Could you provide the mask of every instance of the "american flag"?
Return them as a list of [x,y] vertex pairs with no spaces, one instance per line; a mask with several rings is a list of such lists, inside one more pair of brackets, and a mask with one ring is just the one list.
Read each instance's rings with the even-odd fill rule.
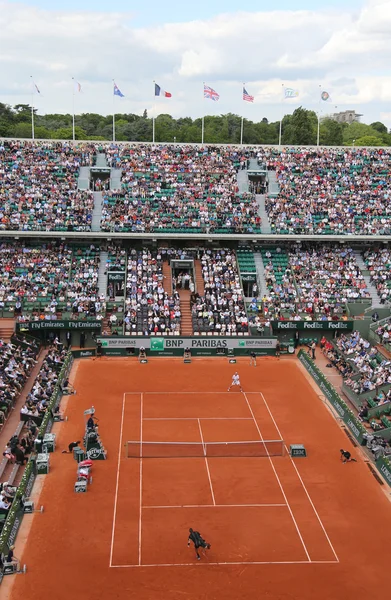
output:
[[254,102],[254,96],[249,95],[245,88],[243,86],[243,100],[246,101],[250,102]]
[[220,97],[218,93],[213,89],[211,87],[207,86],[204,83],[204,98],[206,98],[210,99],[214,101],[218,101]]

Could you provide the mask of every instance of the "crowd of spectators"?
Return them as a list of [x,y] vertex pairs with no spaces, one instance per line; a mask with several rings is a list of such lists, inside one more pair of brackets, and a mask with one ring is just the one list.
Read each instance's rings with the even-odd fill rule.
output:
[[243,294],[235,254],[232,250],[226,249],[216,250],[204,249],[201,259],[202,271],[204,283],[204,297],[193,293],[192,302],[192,318],[194,331],[218,333],[224,335],[231,335],[248,332],[248,319],[246,313]]
[[67,300],[67,311],[71,306],[73,315],[76,317],[84,316],[89,317],[93,317],[99,320],[103,319],[106,309],[105,296],[101,297],[99,294],[98,283],[100,256],[100,249],[91,244],[91,246],[75,248],[73,252],[71,270],[71,275],[63,296],[60,297],[60,301]]
[[34,367],[39,349],[39,345],[36,342],[28,343],[22,338],[23,344],[0,341],[0,425],[4,424],[5,420],[12,409],[21,391],[23,386]]
[[0,309],[12,311],[20,322],[35,319],[56,319],[58,314],[67,313],[76,317],[91,317],[102,318],[105,312],[105,299],[98,296],[98,282],[100,249],[94,245],[84,246],[68,246],[62,243],[51,243],[32,246],[17,242],[13,243],[5,242],[0,245]]
[[310,316],[319,316],[323,318],[334,318],[338,320],[343,315],[346,303],[369,298],[370,294],[366,286],[363,275],[358,265],[352,249],[333,245],[325,245],[323,246],[310,246],[291,248],[289,252],[289,262],[297,289],[301,312]]
[[376,390],[382,386],[391,383],[391,362],[385,359],[378,360],[378,352],[376,348],[370,344],[368,340],[362,338],[359,332],[355,331],[350,336],[342,335],[336,340],[336,346],[345,356],[359,375],[359,377],[350,376],[345,380],[345,384],[352,389],[355,393],[359,395],[367,391]]
[[26,142],[14,140],[3,140],[0,144],[0,229],[6,230],[85,231],[90,230],[94,203],[92,191],[78,190],[78,174],[81,166],[89,166],[93,164],[96,151],[95,146],[90,144],[75,145],[67,142]]
[[370,274],[370,280],[376,288],[379,296],[381,304],[385,304],[386,302],[391,300],[391,251],[387,248],[379,248],[375,249],[370,249],[364,252],[364,259]]
[[26,401],[21,410],[21,416],[22,420],[27,420],[31,417],[39,425],[48,409],[48,405],[53,394],[57,383],[60,370],[64,363],[66,357],[67,351],[56,337],[54,342],[47,354],[42,364],[39,372],[35,380],[31,390],[26,397]]
[[281,150],[266,149],[258,153],[266,162],[269,170],[275,170],[279,187],[278,198],[267,198],[266,207],[273,233],[336,234],[391,234],[390,176],[391,156],[389,149],[354,148],[356,149],[324,148],[320,149],[308,148],[288,149]]
[[390,344],[391,338],[391,317],[384,322],[375,329],[375,333],[379,336],[380,339],[383,344]]
[[141,332],[145,335],[156,334],[173,334],[178,335],[180,331],[181,315],[179,293],[170,293],[164,290],[163,262],[161,256],[158,252],[145,249],[139,251],[132,249],[128,256],[126,291],[124,322],[125,332],[130,333]]
[[185,230],[192,232],[211,232],[221,230],[225,232],[252,233],[260,231],[261,220],[258,214],[258,205],[252,193],[239,194],[237,179],[237,171],[246,159],[246,153],[229,147],[225,148],[184,146],[178,147],[174,146],[112,145],[106,149],[108,164],[122,170],[122,186],[120,190],[109,191],[104,194],[101,224],[102,231],[122,231],[145,232]]

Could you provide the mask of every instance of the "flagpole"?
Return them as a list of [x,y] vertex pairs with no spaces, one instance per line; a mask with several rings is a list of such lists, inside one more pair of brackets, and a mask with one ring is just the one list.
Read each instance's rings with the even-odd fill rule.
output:
[[205,82],[203,82],[203,101],[202,108],[202,126],[201,143],[203,146],[204,142],[204,94]]
[[319,147],[320,137],[320,111],[321,93],[321,84],[319,84],[319,91],[318,110],[318,115],[317,134],[317,147]]
[[34,84],[32,76],[29,77],[31,77],[32,91],[32,100],[31,105],[32,103],[31,110],[31,118],[32,136],[32,140],[36,139],[35,138],[34,119]]
[[153,108],[152,127],[152,142],[154,145],[155,141],[155,109],[156,105],[155,90],[155,80],[153,80],[154,88],[154,93]]
[[75,110],[74,106],[75,90],[75,81],[73,76],[72,79],[73,83],[72,100],[72,131],[73,141],[75,141]]
[[[242,114],[241,123],[241,128],[240,141],[240,145],[244,144],[243,143],[243,135],[244,121],[244,117]],[[245,83],[243,83],[242,96],[242,100],[243,98],[243,96],[245,87]]]
[[283,107],[284,88],[284,83],[282,83],[283,92],[282,95],[281,111],[279,129],[279,141],[278,145],[281,146],[282,136],[282,131]]
[[113,84],[113,120],[113,142],[115,142],[115,102],[114,104],[115,99],[114,88],[114,83],[115,85],[114,79],[112,80]]

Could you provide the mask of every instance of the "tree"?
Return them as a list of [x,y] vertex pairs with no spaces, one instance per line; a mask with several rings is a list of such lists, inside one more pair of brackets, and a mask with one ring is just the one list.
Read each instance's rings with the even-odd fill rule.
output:
[[320,127],[320,144],[328,146],[343,146],[343,129],[342,125],[333,119],[326,118],[322,121]]
[[387,128],[383,123],[379,122],[375,122],[370,125],[370,127],[373,129],[377,131],[381,134],[387,134],[388,132]]
[[343,132],[343,140],[345,144],[349,145],[353,144],[353,141],[361,138],[365,136],[372,136],[376,137],[381,138],[381,134],[375,129],[374,129],[369,125],[357,122],[353,122],[346,127]]
[[381,138],[374,136],[367,135],[360,138],[355,141],[355,145],[360,147],[365,146],[383,146],[383,141]]

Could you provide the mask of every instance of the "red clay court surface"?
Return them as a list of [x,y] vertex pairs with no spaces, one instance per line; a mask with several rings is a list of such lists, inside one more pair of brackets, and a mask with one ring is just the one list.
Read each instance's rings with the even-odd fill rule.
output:
[[[46,512],[35,515],[22,560],[29,567],[26,575],[16,576],[11,599],[39,600],[130,598],[144,600],[177,599],[236,598],[296,600],[381,598],[389,561],[389,538],[391,515],[388,499],[362,460],[293,359],[259,359],[257,368],[250,367],[244,358],[235,367],[223,359],[195,360],[189,365],[177,359],[153,359],[145,366],[132,359],[81,360],[74,368],[77,395],[70,397],[67,409],[69,421],[62,425],[58,437],[58,451],[51,456],[51,472],[46,478],[40,501]],[[291,460],[290,455],[258,458],[126,458],[126,442],[132,440],[198,443],[277,439],[282,436],[286,444],[304,443],[309,457]],[[108,452],[108,460],[93,463],[93,482],[86,495],[72,492],[77,468],[73,458],[60,452],[69,442],[83,437],[83,410],[95,405],[101,437]],[[213,547],[197,563],[193,548],[187,548],[188,527],[197,528]],[[240,372],[244,393],[226,391],[235,368]],[[359,462],[343,465],[339,459],[339,448],[350,448]]]

